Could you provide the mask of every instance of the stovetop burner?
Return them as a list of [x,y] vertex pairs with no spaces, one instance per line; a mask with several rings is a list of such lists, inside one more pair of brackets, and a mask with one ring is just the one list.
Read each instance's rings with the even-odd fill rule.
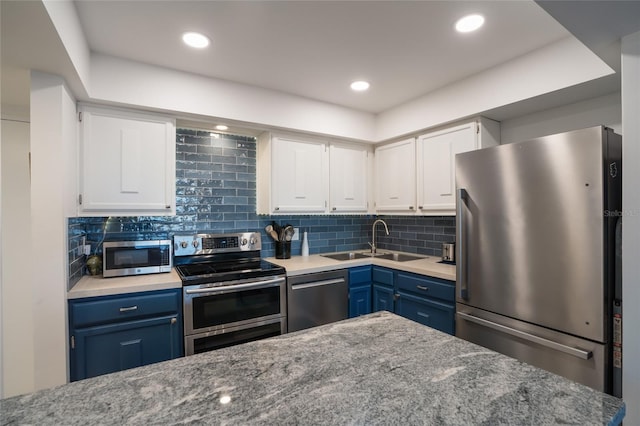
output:
[[183,286],[189,285],[208,284],[224,285],[225,282],[279,275],[284,275],[286,272],[284,268],[265,261],[260,258],[260,233],[241,233],[239,234],[203,234],[174,236],[174,248],[176,269],[183,282]]

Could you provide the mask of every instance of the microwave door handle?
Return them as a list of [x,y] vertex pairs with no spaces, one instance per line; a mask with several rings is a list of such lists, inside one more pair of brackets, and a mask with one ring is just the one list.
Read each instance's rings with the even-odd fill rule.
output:
[[226,286],[203,288],[191,289],[186,289],[185,292],[187,294],[194,294],[213,293],[221,291],[228,292],[239,290],[257,289],[258,288],[277,286],[285,282],[285,278],[278,278],[274,279],[266,280],[255,282],[245,283]]

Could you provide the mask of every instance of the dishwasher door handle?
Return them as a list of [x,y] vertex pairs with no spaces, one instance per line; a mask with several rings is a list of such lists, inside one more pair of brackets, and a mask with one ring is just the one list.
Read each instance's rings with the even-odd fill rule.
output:
[[339,278],[341,279],[334,279],[318,281],[311,282],[291,285],[291,290],[298,290],[315,287],[330,285],[337,284],[346,283],[345,279]]

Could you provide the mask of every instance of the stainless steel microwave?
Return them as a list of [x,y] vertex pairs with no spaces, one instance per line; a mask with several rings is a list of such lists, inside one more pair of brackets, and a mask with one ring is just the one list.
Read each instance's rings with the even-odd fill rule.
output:
[[107,242],[103,243],[103,277],[110,277],[136,275],[171,272],[172,265],[172,244],[171,240],[150,240],[148,241],[137,241]]

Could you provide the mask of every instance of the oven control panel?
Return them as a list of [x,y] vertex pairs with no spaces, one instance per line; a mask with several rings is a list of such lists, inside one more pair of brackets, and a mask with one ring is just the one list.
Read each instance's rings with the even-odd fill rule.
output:
[[254,232],[248,232],[244,233],[224,234],[203,234],[181,235],[174,235],[174,256],[180,256],[233,252],[252,251],[261,249],[260,233]]

